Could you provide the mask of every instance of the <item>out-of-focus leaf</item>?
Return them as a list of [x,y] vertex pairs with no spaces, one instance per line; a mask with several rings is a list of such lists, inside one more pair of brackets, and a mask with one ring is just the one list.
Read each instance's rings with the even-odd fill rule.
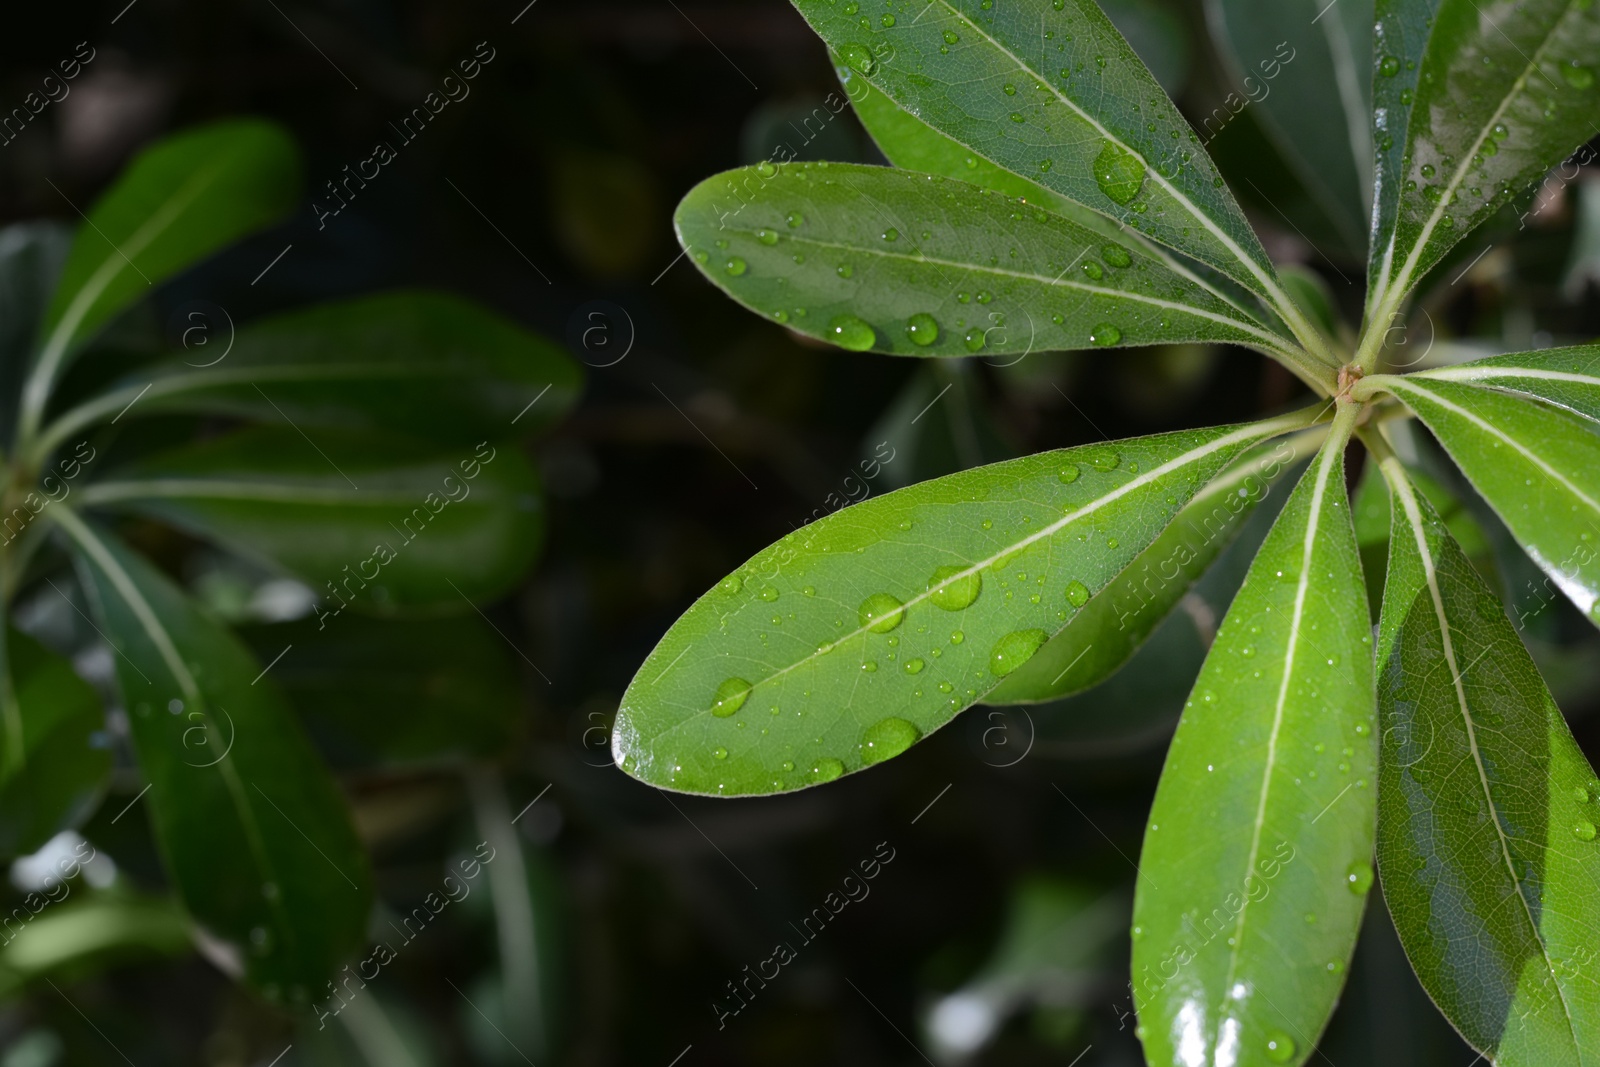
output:
[[320,749],[337,768],[448,763],[470,758],[492,759],[510,750],[521,718],[522,701],[517,678],[502,637],[475,615],[446,619],[376,620],[355,616],[329,620],[325,627],[312,617],[292,623],[246,627],[241,634],[262,663],[275,662],[270,670]]
[[336,1013],[337,1025],[305,1026],[295,1044],[311,1067],[432,1067],[440,1061],[425,1022],[427,1016],[414,1005],[397,1002],[388,993],[372,988],[363,988]]
[[1353,248],[1363,248],[1368,227],[1373,151],[1371,123],[1372,0],[1346,0],[1330,8],[1318,0],[1208,0],[1206,14],[1242,93],[1260,109],[1260,120],[1304,185]]
[[1574,238],[1562,286],[1563,293],[1569,300],[1578,301],[1593,287],[1600,286],[1600,183],[1585,181],[1576,186],[1577,216],[1574,225]]
[[90,815],[107,785],[112,763],[101,702],[92,688],[74,673],[72,665],[17,630],[7,630],[5,654],[10,673],[6,682],[15,701],[16,721],[8,722],[0,747],[0,861],[34,851],[61,830],[77,827]]
[[53,222],[15,224],[0,230],[0,440],[12,441],[15,428],[16,408],[25,375],[36,352],[36,333],[72,243],[71,229]]
[[1394,459],[1386,459],[1383,466],[1394,496],[1394,528],[1379,642],[1379,695],[1383,743],[1378,845],[1386,901],[1413,967],[1435,1002],[1468,1041],[1498,1065],[1584,1065],[1600,1042],[1600,996],[1589,973],[1600,916],[1600,855],[1593,843],[1600,787],[1501,606]]
[[88,212],[86,223],[78,232],[40,329],[41,354],[23,394],[23,432],[35,429],[54,380],[74,351],[112,318],[152,292],[153,287],[247,235],[271,225],[290,211],[300,192],[300,160],[294,144],[281,126],[261,120],[236,119],[190,129],[159,142],[142,152]]
[[594,275],[606,279],[624,277],[643,265],[660,233],[656,227],[658,190],[655,174],[637,159],[618,153],[569,148],[556,150],[550,188],[552,227],[568,254]]
[[0,997],[6,997],[35,980],[64,974],[76,978],[107,964],[151,956],[176,956],[192,949],[192,925],[176,902],[163,898],[134,896],[117,891],[96,893],[82,900],[63,898],[60,903],[40,911],[0,948]]
[[1543,400],[1600,423],[1600,344],[1504,355],[1422,372],[1420,377],[1443,381],[1463,382],[1517,393]]
[[113,418],[175,413],[216,415],[306,427],[384,431],[457,445],[540,431],[568,412],[582,384],[579,368],[559,349],[486,308],[450,295],[414,290],[333,302],[276,316],[241,327],[227,352],[213,363],[177,358],[142,369],[102,395],[67,412],[48,427],[37,450],[42,454],[87,426]]
[[145,561],[62,505],[46,512],[70,537],[101,628],[113,650],[135,751],[149,788],[145,800],[167,870],[189,913],[205,931],[213,961],[241,974],[270,998],[304,1006],[362,941],[372,893],[366,858],[357,840],[345,802],[271,680],[237,639],[201,615],[176,586]]
[[867,436],[867,447],[876,450],[880,443],[892,449],[893,462],[882,464],[876,489],[895,489],[928,479],[1014,457],[1017,450],[1007,444],[990,412],[970,361],[939,361],[920,366]]
[[686,196],[676,216],[680,239],[710,279],[744,305],[802,332],[853,350],[924,356],[966,356],[981,352],[1017,359],[1031,351],[1199,340],[1227,340],[1276,354],[1287,351],[1287,340],[1131,243],[1122,245],[1066,219],[941,176],[842,164],[790,164],[765,174],[757,167],[708,178]]
[[900,18],[887,27],[820,0],[795,0],[796,6],[839,57],[899,105],[979,156],[1137,229],[1270,297],[1282,296],[1269,260],[1195,135],[1147,69],[1094,0],[1065,0],[1060,7],[1013,3],[968,10],[950,0],[936,0],[922,17]]
[[438,605],[468,609],[463,599],[493,599],[513,587],[537,553],[543,533],[543,510],[533,470],[518,450],[506,444],[442,451],[439,446],[324,430],[311,438],[287,427],[256,427],[145,459],[120,469],[112,478],[85,486],[75,499],[84,507],[111,507],[150,516],[293,572],[315,588],[327,611],[357,602],[372,610]]
[[1099,0],[1100,5],[1109,19],[1147,67],[1169,97],[1178,98],[1187,79],[1190,63],[1189,31],[1182,17],[1168,6],[1153,0]]
[[[1440,0],[1422,58],[1407,127],[1396,218],[1392,232],[1379,231],[1373,245],[1376,267],[1369,302],[1380,322],[1451,248],[1593,134],[1595,111],[1600,99],[1594,64],[1600,52],[1600,10],[1589,0],[1528,0],[1484,6],[1479,0]],[[1379,80],[1392,55],[1380,43]]]
[[1030,661],[1005,679],[985,700],[991,704],[1032,703],[1056,699],[1091,687],[1121,668],[1227,546],[1255,508],[1270,493],[1280,476],[1317,447],[1326,430],[1322,427],[1257,448],[1198,493],[1167,529],[1091,600]]
[[1600,626],[1600,437],[1588,420],[1544,404],[1490,388],[1409,376],[1383,379],[1383,387],[1394,393],[1416,412],[1530,555],[1580,611]]
[[939,1059],[962,1060],[984,1046],[1012,1014],[1028,1006],[1081,1007],[1105,985],[1115,947],[1125,934],[1130,903],[1125,890],[1107,891],[1059,879],[1036,876],[1021,880],[1012,890],[1005,925],[988,959],[964,985],[934,1002],[923,1017],[923,1026]]
[[1288,500],[1219,630],[1171,745],[1146,832],[1134,909],[1133,977],[1147,1061],[1160,1065],[1226,1061],[1248,1066],[1306,1062],[1336,1003],[1371,883],[1377,746],[1368,610],[1344,482],[1343,448],[1325,448]]
[[1020,666],[1153,541],[1199,489],[1251,445],[1307,424],[1317,413],[1309,409],[1266,422],[1168,434],[1044,453],[941,478],[856,504],[817,521],[763,551],[695,603],[645,661],[622,700],[613,731],[613,757],[628,773],[664,788],[725,795],[781,792],[812,785],[893,757],[985,695]]

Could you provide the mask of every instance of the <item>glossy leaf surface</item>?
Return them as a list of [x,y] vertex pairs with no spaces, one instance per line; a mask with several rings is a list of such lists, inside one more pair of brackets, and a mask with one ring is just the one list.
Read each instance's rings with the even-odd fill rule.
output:
[[1031,351],[1216,339],[1282,350],[1289,342],[1130,243],[1121,243],[1035,207],[944,178],[890,169],[839,164],[789,164],[777,169],[764,165],[714,176],[692,190],[677,211],[679,237],[711,280],[749,308],[805,333],[851,349],[926,356],[987,355],[1016,360]]
[[315,754],[271,679],[237,639],[201,614],[179,589],[140,557],[61,506],[47,512],[71,537],[81,576],[113,654],[139,767],[151,789],[144,797],[169,876],[191,914],[249,981],[269,996],[302,1006],[362,941],[372,895],[367,863],[339,789]]
[[258,427],[137,462],[80,491],[82,506],[113,507],[149,516],[289,570],[309,583],[329,611],[350,600],[370,610],[430,604],[468,609],[462,598],[489,600],[515,584],[535,555],[543,532],[543,512],[533,472],[521,454],[508,446],[459,447],[449,451],[408,441],[317,431],[309,438],[288,427]]
[[273,662],[272,673],[319,749],[336,768],[454,763],[473,757],[491,759],[509,750],[518,730],[523,700],[505,639],[475,614],[445,619],[377,620],[352,615],[327,621],[324,627],[314,616],[292,623],[247,627],[240,633],[262,663]]
[[155,286],[247,235],[270,225],[288,213],[299,195],[300,161],[292,141],[278,125],[258,120],[232,120],[192,129],[161,141],[140,154],[92,208],[77,235],[41,327],[42,352],[36,373],[30,378],[23,405],[39,414],[62,360],[113,317],[153,292]]
[[1594,842],[1600,787],[1499,601],[1476,573],[1434,512],[1392,460],[1384,464],[1395,500],[1390,558],[1379,642],[1379,692],[1383,750],[1378,843],[1385,898],[1413,967],[1431,997],[1467,1040],[1498,1065],[1560,1067],[1590,1064],[1600,1044],[1600,988],[1595,979],[1595,930],[1600,928],[1600,846]]
[[702,794],[776,793],[822,782],[898,754],[988,692],[1032,655],[1166,527],[1195,492],[1250,445],[1309,420],[1309,412],[1266,423],[1170,434],[1051,452],[956,474],[876,497],[818,520],[766,549],[702,598],[668,631],[625,693],[613,733],[613,756],[625,771],[654,784]]
[[1394,392],[1418,414],[1533,559],[1576,606],[1600,626],[1600,439],[1589,420],[1540,403],[1491,389],[1461,383],[1409,377],[1391,380]]
[[1600,423],[1600,345],[1586,345],[1498,356],[1449,367],[1421,372],[1420,377],[1433,380],[1461,382],[1524,394],[1550,403]]
[[1595,70],[1600,48],[1600,10],[1589,0],[1529,0],[1483,3],[1478,0],[1441,0],[1421,63],[1408,125],[1395,229],[1382,251],[1375,291],[1395,301],[1421,279],[1454,245],[1593,134],[1600,92]]
[[[1277,144],[1300,182],[1352,248],[1365,246],[1372,183],[1371,62],[1373,0],[1344,0],[1331,8],[1322,0],[1207,0],[1206,11],[1214,36],[1231,65],[1235,86],[1234,102],[1257,107],[1256,118]],[[1232,119],[1232,107],[1226,103],[1201,121],[1201,133],[1210,133]]]
[[1147,1061],[1154,1065],[1224,1062],[1254,1066],[1306,1062],[1336,1002],[1371,885],[1376,763],[1372,654],[1366,597],[1344,484],[1342,448],[1320,453],[1282,510],[1218,632],[1172,741],[1146,832],[1134,909],[1133,975]]
[[1093,0],[1065,0],[1061,5],[935,0],[924,12],[890,20],[861,18],[826,0],[796,0],[797,7],[838,56],[902,107],[982,158],[1142,231],[1264,294],[1275,286],[1271,264],[1197,138],[1143,64]]
[[[93,812],[109,780],[112,760],[104,713],[97,693],[73,671],[72,665],[17,630],[6,633],[6,664],[10,671],[9,686],[16,699],[17,723],[8,723],[0,747],[0,860],[33,852],[59,831],[76,827]],[[13,728],[21,733],[21,752],[16,750]]]
[[[1275,482],[1316,444],[1298,436],[1258,447],[1205,487],[1161,534],[1130,565],[1082,608],[1029,662],[1005,679],[985,700],[988,704],[1029,703],[1057,699],[1095,685],[1121,668],[1230,543],[1256,507],[1274,488]],[[1318,429],[1309,433],[1318,437],[1325,431]]]
[[575,363],[553,345],[480,305],[438,292],[404,291],[316,305],[242,326],[231,340],[221,331],[208,345],[135,373],[101,397],[67,413],[48,429],[46,444],[63,440],[85,426],[127,414],[129,418],[174,412],[215,415],[305,427],[384,431],[460,445],[540,430],[565,414],[576,399],[582,377]]
[[1394,230],[1403,187],[1409,123],[1433,18],[1443,0],[1375,0],[1371,62],[1372,130],[1373,146],[1372,197],[1374,206],[1368,250],[1369,300],[1379,296],[1379,277]]

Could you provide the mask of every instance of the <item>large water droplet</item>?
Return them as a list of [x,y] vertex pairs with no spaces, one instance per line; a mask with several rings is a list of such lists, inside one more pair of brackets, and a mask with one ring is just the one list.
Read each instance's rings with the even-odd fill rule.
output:
[[1108,244],[1101,249],[1101,257],[1111,266],[1118,268],[1126,268],[1132,264],[1131,254],[1122,246],[1115,244]]
[[967,332],[963,339],[964,346],[970,352],[979,352],[986,346],[986,334],[983,329],[975,327]]
[[835,317],[830,321],[826,334],[827,339],[842,348],[852,351],[865,351],[871,348],[876,340],[873,328],[863,320],[853,315],[844,314]]
[[1070,484],[1076,481],[1080,475],[1080,470],[1076,464],[1068,464],[1060,469],[1058,473],[1058,480],[1064,484]]
[[1590,88],[1594,85],[1595,75],[1592,68],[1579,64],[1576,60],[1572,60],[1560,67],[1563,78],[1571,88],[1582,90]]
[[1118,344],[1123,338],[1122,330],[1113,324],[1107,323],[1102,323],[1095,326],[1090,334],[1089,341],[1096,346],[1110,346]]
[[944,566],[937,569],[928,581],[929,599],[937,606],[948,611],[958,611],[966,608],[974,602],[981,591],[982,581],[980,572],[959,566]]
[[850,68],[865,76],[869,77],[873,75],[877,68],[877,63],[869,48],[864,45],[856,43],[848,43],[840,51],[841,56]]
[[738,592],[742,586],[742,578],[737,574],[733,574],[724,579],[718,586],[719,590],[726,594],[733,594]]
[[1586,841],[1594,841],[1597,835],[1597,829],[1594,823],[1584,819],[1580,819],[1573,825],[1573,835],[1579,839]]
[[875,633],[886,633],[896,628],[904,620],[903,602],[886,593],[879,593],[871,596],[861,603],[858,614],[861,625]]
[[904,671],[909,674],[917,674],[921,672],[926,665],[924,660],[920,658],[915,658],[907,660],[903,666]]
[[1374,872],[1371,866],[1364,862],[1357,861],[1351,864],[1347,872],[1347,884],[1351,892],[1360,895],[1365,895],[1370,889],[1374,880]]
[[1389,56],[1382,58],[1378,66],[1378,71],[1380,75],[1387,78],[1395,76],[1400,70],[1400,61],[1397,57]]
[[752,688],[751,683],[739,677],[731,677],[721,682],[714,695],[711,710],[715,717],[728,717],[734,715],[745,703]]
[[726,261],[725,267],[726,273],[732,276],[738,277],[746,273],[747,269],[747,264],[745,260],[740,257],[735,256]]
[[1010,633],[1002,637],[991,650],[990,669],[995,676],[1005,677],[1019,668],[1029,660],[1048,639],[1048,635],[1043,629],[1029,629]]
[[920,732],[916,726],[903,719],[890,717],[875,723],[864,732],[860,747],[864,763],[872,765],[901,754],[920,738]]
[[925,347],[935,343],[939,335],[939,328],[936,320],[931,314],[919,313],[911,316],[907,321],[906,333],[913,343],[921,347]]
[[810,772],[811,778],[817,782],[827,782],[837,779],[843,774],[845,769],[843,763],[837,759],[825,757],[817,760]]
[[779,236],[776,231],[764,228],[757,231],[757,240],[762,244],[768,246],[773,246],[778,242]]
[[1265,1047],[1267,1058],[1273,1062],[1284,1063],[1289,1062],[1293,1059],[1296,1049],[1295,1043],[1289,1035],[1281,1032],[1273,1032],[1268,1034]]
[[1093,174],[1100,189],[1106,196],[1119,205],[1127,205],[1136,198],[1143,186],[1146,169],[1144,162],[1137,156],[1107,140],[1093,163]]
[[1094,281],[1098,281],[1102,280],[1104,273],[1103,268],[1097,263],[1092,261],[1088,261],[1082,264],[1083,273],[1089,278]]
[[1068,583],[1065,589],[1066,599],[1075,607],[1082,607],[1089,600],[1091,595],[1089,590],[1082,582],[1075,580]]

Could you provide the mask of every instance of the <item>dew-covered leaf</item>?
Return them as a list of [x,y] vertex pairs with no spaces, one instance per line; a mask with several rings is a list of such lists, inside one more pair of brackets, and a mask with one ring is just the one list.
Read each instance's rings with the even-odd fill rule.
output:
[[1386,901],[1412,966],[1435,1003],[1472,1045],[1505,1067],[1582,1067],[1600,1046],[1600,985],[1595,981],[1595,931],[1600,928],[1600,846],[1595,842],[1600,786],[1499,601],[1478,576],[1429,504],[1391,458],[1383,464],[1394,497],[1392,541],[1379,640],[1379,699],[1382,733],[1378,850]]
[[536,554],[543,534],[543,508],[532,467],[515,447],[487,443],[448,449],[407,440],[319,430],[304,436],[293,427],[261,426],[139,460],[80,490],[74,499],[83,507],[113,508],[152,517],[294,573],[312,586],[328,610],[341,610],[346,601],[380,612],[398,607],[449,606],[468,611],[467,600],[501,596],[519,579]]
[[782,792],[822,782],[895,756],[989,692],[1030,657],[1158,536],[1199,489],[1250,446],[1309,422],[1313,409],[1267,422],[1168,434],[1050,452],[955,474],[864,501],[805,526],[759,554],[696,602],[647,658],[622,700],[613,735],[613,755],[624,770],[650,783],[689,792],[730,795]]
[[1097,684],[1125,664],[1222,552],[1281,477],[1315,448],[1326,429],[1320,428],[1257,447],[1205,487],[1176,518],[1128,567],[1087,603],[1029,662],[1005,679],[984,701],[991,704],[1032,703],[1057,699]]
[[1419,377],[1444,381],[1464,382],[1524,394],[1550,403],[1600,423],[1600,345],[1585,345],[1503,355],[1419,373]]
[[1600,627],[1600,438],[1590,420],[1538,401],[1474,384],[1411,376],[1382,379],[1386,387],[1416,412],[1531,557],[1579,609]]
[[796,6],[840,58],[900,106],[982,158],[1144,232],[1268,296],[1278,291],[1271,263],[1195,135],[1142,62],[1093,0],[1064,0],[1059,4],[933,0],[921,12],[864,17],[847,5],[818,0],[795,0]]
[[1371,45],[1372,147],[1373,154],[1372,187],[1373,210],[1368,245],[1368,272],[1369,298],[1377,298],[1380,272],[1394,230],[1403,186],[1408,127],[1420,75],[1420,69],[1433,20],[1442,0],[1375,0]]
[[1131,243],[1121,243],[1036,207],[935,175],[853,164],[764,164],[711,177],[689,193],[676,214],[680,239],[709,278],[742,304],[791,328],[852,350],[923,356],[967,356],[979,353],[1015,360],[1032,351],[1200,340],[1229,341],[1281,353],[1291,343]]
[[[1401,183],[1393,231],[1373,247],[1378,260],[1371,299],[1381,314],[1398,307],[1401,299],[1453,246],[1594,134],[1600,91],[1595,72],[1600,49],[1600,9],[1590,0],[1441,0],[1417,74],[1407,127],[1403,160],[1395,179]],[[1388,60],[1401,58],[1380,44],[1379,81]]]
[[[1212,29],[1231,68],[1239,107],[1256,106],[1258,120],[1280,149],[1302,184],[1352,248],[1363,248],[1368,227],[1372,169],[1371,90],[1373,0],[1344,0],[1331,7],[1326,0],[1208,0],[1206,7]],[[1225,125],[1233,116],[1232,104],[1226,102],[1200,121],[1202,134]]]
[[1252,1067],[1307,1061],[1337,1001],[1371,884],[1376,762],[1372,650],[1365,591],[1344,483],[1343,449],[1327,449],[1310,467],[1281,512],[1218,632],[1173,739],[1146,831],[1134,911],[1133,981],[1149,1064],[1229,1062]]
[[372,893],[367,863],[339,788],[315,754],[273,682],[238,639],[205,616],[168,578],[105,532],[90,526],[65,506],[45,513],[68,534],[99,626],[111,648],[135,754],[149,787],[144,799],[169,878],[193,918],[207,933],[217,958],[272,998],[303,1006],[362,942]]

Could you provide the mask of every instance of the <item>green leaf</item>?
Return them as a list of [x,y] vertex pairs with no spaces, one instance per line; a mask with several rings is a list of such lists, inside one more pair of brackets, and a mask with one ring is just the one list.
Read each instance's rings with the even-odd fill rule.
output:
[[1344,482],[1343,447],[1325,447],[1285,505],[1217,634],[1172,742],[1146,830],[1134,914],[1133,979],[1148,1061],[1153,1064],[1216,1062],[1258,1065],[1306,1062],[1336,1003],[1371,883],[1377,742],[1372,726],[1375,701],[1368,608]]
[[215,946],[212,956],[239,970],[268,996],[303,1006],[362,941],[372,893],[366,860],[339,789],[314,753],[272,681],[238,640],[202,615],[167,578],[127,548],[85,523],[69,508],[57,505],[46,514],[71,536],[81,576],[113,654],[135,751],[150,790],[144,796],[168,874],[190,913]]
[[50,222],[22,223],[0,229],[0,440],[12,442],[22,382],[36,351],[35,338],[44,311],[70,249],[72,234],[69,228]]
[[890,169],[840,164],[764,164],[711,177],[686,195],[676,217],[680,238],[710,279],[744,305],[802,332],[850,349],[923,356],[966,356],[981,352],[1016,359],[1031,351],[1199,340],[1231,341],[1278,354],[1289,352],[1290,342],[1146,253],[1045,211],[946,178]]
[[173,413],[217,415],[300,426],[387,431],[459,445],[514,432],[537,432],[561,418],[576,400],[582,377],[577,365],[552,344],[482,306],[447,294],[416,290],[332,302],[262,320],[240,328],[231,346],[212,353],[211,346],[138,371],[103,395],[68,412],[48,427],[36,451],[42,455],[87,425],[119,417]]
[[[1284,155],[1299,180],[1352,248],[1362,249],[1369,221],[1373,147],[1371,120],[1373,0],[1345,0],[1329,9],[1326,0],[1207,0],[1207,16],[1245,102],[1258,107],[1257,118]],[[1203,133],[1226,125],[1233,115],[1232,105],[1225,102],[1200,122]]]
[[279,565],[309,582],[329,609],[355,601],[372,610],[438,605],[467,610],[463,599],[494,599],[514,587],[536,554],[543,534],[543,511],[533,470],[513,446],[482,445],[442,452],[434,445],[323,430],[306,437],[290,427],[256,427],[145,459],[120,469],[113,478],[85,486],[76,498],[81,506],[113,507],[155,518],[263,561]]
[[650,783],[689,792],[732,795],[787,791],[822,782],[894,756],[981,698],[1020,665],[1161,533],[1194,493],[1250,445],[1309,423],[1313,410],[1266,422],[1169,434],[1050,452],[941,478],[871,499],[822,518],[758,554],[701,599],[671,628],[643,665],[622,699],[613,734],[613,755],[624,770]]
[[1600,626],[1600,437],[1585,419],[1522,397],[1473,385],[1411,377],[1373,379],[1404,401],[1427,425],[1529,555],[1576,606]]
[[1426,500],[1413,490],[1397,462],[1383,463],[1395,498],[1393,538],[1379,641],[1379,694],[1383,741],[1378,840],[1385,898],[1413,967],[1434,1001],[1468,1041],[1497,1064],[1548,1067],[1588,1064],[1600,1042],[1600,997],[1591,972],[1600,913],[1600,848],[1594,842],[1600,787],[1499,602],[1477,575]]
[[921,364],[869,431],[861,452],[893,461],[876,464],[877,480],[869,484],[857,477],[844,487],[850,501],[858,499],[854,492],[895,490],[926,479],[1016,457],[1019,450],[1009,444],[994,415],[977,366],[969,360],[938,360]]
[[1229,544],[1280,477],[1316,446],[1327,431],[1320,427],[1300,435],[1256,448],[1198,493],[1167,529],[1091,600],[1029,662],[1005,679],[984,701],[991,704],[1032,703],[1057,699],[1096,685],[1124,665]]
[[889,20],[859,18],[827,0],[794,0],[797,7],[827,44],[848,64],[899,105],[980,157],[1137,229],[1270,297],[1280,294],[1271,263],[1195,135],[1146,68],[1093,0],[1066,0],[1059,7],[1015,2],[983,5],[973,0],[933,0],[922,14]]
[[320,625],[314,617],[287,624],[250,626],[240,632],[262,663],[273,662],[272,673],[319,748],[335,767],[440,765],[475,758],[491,759],[512,748],[522,715],[521,690],[503,638],[475,614],[445,619],[375,620],[354,616]]
[[113,317],[153,292],[155,286],[247,235],[268,227],[288,213],[299,195],[301,161],[285,130],[270,122],[246,119],[221,122],[184,131],[143,151],[90,210],[76,238],[41,328],[42,352],[24,391],[22,430],[29,436],[37,427],[54,380],[72,353]]
[[1441,0],[1418,72],[1418,81],[1407,127],[1396,218],[1392,234],[1381,232],[1373,250],[1380,258],[1371,300],[1383,318],[1452,247],[1592,135],[1600,93],[1594,68],[1600,49],[1600,10],[1589,0],[1537,0],[1485,7],[1477,0]]
[[1600,345],[1587,345],[1503,355],[1419,373],[1419,377],[1436,380],[1461,382],[1519,393],[1549,402],[1591,420],[1600,421]]
[[8,997],[34,981],[64,972],[76,978],[85,970],[156,956],[181,956],[192,948],[192,925],[176,902],[164,898],[139,896],[115,890],[95,893],[85,899],[56,898],[61,902],[34,916],[20,932],[12,933],[0,953],[0,997]]
[[1375,0],[1372,46],[1373,197],[1374,205],[1368,249],[1368,301],[1377,301],[1381,286],[1380,276],[1395,227],[1404,183],[1408,127],[1431,27],[1442,0]]
[[[59,831],[77,827],[94,811],[108,783],[112,761],[100,699],[91,686],[76,675],[69,661],[50,652],[19,631],[8,629],[4,654],[9,676],[5,681],[16,702],[17,720],[0,744],[0,836],[0,860],[34,852]],[[21,730],[21,751],[17,751],[12,730]]]

